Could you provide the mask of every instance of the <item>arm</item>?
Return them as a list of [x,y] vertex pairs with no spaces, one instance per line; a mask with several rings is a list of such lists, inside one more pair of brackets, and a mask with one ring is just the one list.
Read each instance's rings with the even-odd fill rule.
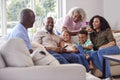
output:
[[[66,28],[68,27],[63,26],[62,31],[69,31],[70,35],[73,36],[77,35],[79,32],[80,31],[71,31]],[[83,29],[84,29],[84,28],[83,27]]]
[[80,29],[81,30],[79,30],[74,31],[76,30],[72,31],[68,30],[67,27],[63,26],[62,31],[69,31],[69,32],[71,36],[75,36],[80,32],[78,31],[83,30],[87,30],[86,29],[85,27]]
[[93,49],[93,45],[90,39],[87,39],[86,42],[80,41],[82,42],[80,42],[83,48],[83,49],[88,50],[92,50]]
[[[67,49],[65,49],[64,47],[66,47],[64,46],[64,42],[63,41],[62,42],[60,42],[60,46],[61,48],[64,48],[63,50],[63,52],[66,52],[66,53],[71,53],[72,51],[73,53],[77,53],[78,51],[77,47],[74,46],[75,49],[74,50],[67,50]],[[65,49],[65,50],[64,49]]]
[[116,45],[115,41],[112,41],[108,43],[104,45],[103,45],[98,49],[100,49],[112,46]]
[[50,50],[58,53],[62,51],[61,50],[60,47],[45,47],[48,52]]
[[73,32],[69,30],[69,26],[70,28],[71,26],[72,21],[70,16],[66,16],[63,24],[62,31],[67,31],[65,30],[69,31],[72,36],[76,35],[78,32],[77,30],[77,32],[75,31]]
[[31,43],[27,34],[26,35],[23,33],[19,33],[15,35],[17,36],[16,37],[23,39],[26,45],[26,46],[28,49],[30,53],[30,55],[33,51]]
[[75,53],[79,52],[77,48],[73,49],[75,50],[68,50],[65,52],[71,53],[71,52]]
[[109,47],[117,45],[116,44],[116,43],[111,30],[109,29],[107,29],[106,32],[107,36],[106,34],[106,37],[108,41],[108,43],[101,46],[100,47],[99,49]]
[[89,50],[92,50],[93,48],[93,46],[91,45],[87,45],[89,46],[83,46],[82,45],[83,49]]

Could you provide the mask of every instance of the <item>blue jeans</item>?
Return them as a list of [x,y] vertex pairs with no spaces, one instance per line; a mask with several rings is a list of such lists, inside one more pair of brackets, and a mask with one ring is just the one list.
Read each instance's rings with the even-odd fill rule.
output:
[[78,54],[80,58],[82,61],[82,65],[84,65],[88,73],[89,69],[89,64],[87,60],[84,55],[85,53],[81,45],[79,43],[78,46],[79,54]]
[[56,58],[60,63],[61,64],[65,64],[70,63],[60,54],[55,52],[50,50],[51,51],[47,51]]
[[78,54],[76,53],[62,53],[61,55],[70,63],[75,63],[82,64],[81,60]]
[[[94,50],[91,54],[91,58],[95,66],[101,71],[103,71],[103,66],[104,68],[103,63],[103,55],[104,55],[108,54],[106,55],[111,54],[120,54],[120,50],[118,46],[114,46],[105,48],[95,51]],[[107,60],[106,61],[106,71],[105,75],[107,75],[104,77],[111,77],[110,68],[110,66]]]

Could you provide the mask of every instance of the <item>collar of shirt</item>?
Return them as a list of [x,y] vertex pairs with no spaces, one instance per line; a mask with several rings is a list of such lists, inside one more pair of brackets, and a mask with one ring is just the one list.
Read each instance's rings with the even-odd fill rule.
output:
[[44,30],[45,32],[52,35],[55,35],[54,31],[54,29],[52,34],[50,33],[45,29]]
[[20,23],[18,23],[19,27],[19,29],[25,32],[26,33],[27,33],[27,29]]

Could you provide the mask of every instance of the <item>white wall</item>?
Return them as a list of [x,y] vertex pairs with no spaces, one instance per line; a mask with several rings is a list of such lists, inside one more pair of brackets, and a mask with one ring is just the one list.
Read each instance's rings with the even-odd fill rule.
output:
[[[66,14],[72,7],[80,7],[84,9],[87,15],[87,20],[89,20],[93,16],[98,14],[98,15],[103,15],[103,6],[104,4],[103,4],[103,0],[66,0],[65,4],[66,3],[66,6],[65,7],[66,7],[66,13],[63,13]],[[65,9],[62,9],[65,10]],[[64,0],[65,1],[65,0]],[[65,15],[64,16],[65,16]]]
[[104,16],[109,22],[113,30],[114,28],[115,30],[118,29],[120,30],[120,0],[104,0]]
[[120,8],[119,10],[120,6],[120,0],[63,0],[63,1],[65,5],[66,3],[66,7],[64,4],[64,6],[62,10],[64,10],[63,16],[65,16],[68,11],[73,7],[80,7],[84,9],[87,15],[87,20],[90,20],[91,17],[97,14],[103,16],[107,19],[111,26],[111,28],[117,30],[115,29],[120,29]]

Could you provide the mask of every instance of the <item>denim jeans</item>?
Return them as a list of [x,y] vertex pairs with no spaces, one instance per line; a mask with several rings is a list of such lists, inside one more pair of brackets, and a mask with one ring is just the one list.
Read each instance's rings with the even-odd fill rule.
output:
[[[103,66],[104,68],[103,63],[103,55],[110,54],[120,54],[120,50],[118,46],[113,46],[111,47],[104,48],[96,51],[94,51],[90,54],[92,55],[90,55],[93,62],[96,67],[101,71],[103,71]],[[105,73],[106,76],[104,77],[111,77],[110,68],[110,66],[107,60],[106,61],[106,75]]]
[[85,53],[81,45],[79,43],[78,46],[79,54],[78,54],[80,58],[82,61],[82,65],[84,65],[87,71],[88,73],[89,71],[89,64],[86,58],[85,57],[84,53],[85,55]]
[[56,58],[60,63],[61,64],[65,64],[69,63],[62,55],[53,51],[49,50],[48,52]]
[[62,53],[61,55],[70,63],[75,63],[82,64],[81,60],[78,54],[76,53]]

